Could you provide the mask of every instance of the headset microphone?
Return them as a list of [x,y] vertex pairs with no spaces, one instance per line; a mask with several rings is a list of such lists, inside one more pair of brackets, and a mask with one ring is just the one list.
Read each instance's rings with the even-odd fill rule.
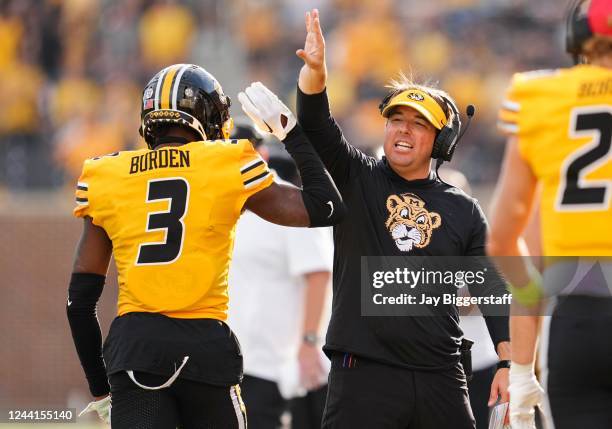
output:
[[469,105],[468,105],[466,109],[466,113],[469,118],[473,117],[475,113],[475,106],[471,104]]
[[466,124],[464,128],[460,134],[457,140],[457,142],[461,139],[469,127],[470,124],[472,119],[475,114],[475,106],[471,104],[469,104],[466,109],[466,114],[468,119]]

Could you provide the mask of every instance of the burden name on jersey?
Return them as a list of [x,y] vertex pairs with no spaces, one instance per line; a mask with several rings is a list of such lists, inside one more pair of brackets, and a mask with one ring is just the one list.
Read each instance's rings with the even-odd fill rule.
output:
[[607,94],[612,95],[612,78],[607,78],[607,79],[591,81],[581,83],[579,87],[578,97],[584,97],[603,96]]
[[129,174],[133,174],[163,168],[179,168],[190,167],[190,154],[188,150],[181,150],[170,148],[160,148],[162,149],[152,150],[144,154],[135,156],[131,158]]

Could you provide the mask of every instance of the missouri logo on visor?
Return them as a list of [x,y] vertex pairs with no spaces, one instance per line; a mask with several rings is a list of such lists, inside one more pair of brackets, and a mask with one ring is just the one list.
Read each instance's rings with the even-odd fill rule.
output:
[[391,113],[391,109],[398,106],[405,106],[413,108],[423,115],[436,129],[440,130],[446,125],[447,119],[443,110],[433,97],[426,92],[421,90],[412,88],[401,92],[393,97],[381,112],[384,117],[388,117]]
[[413,92],[411,92],[407,94],[408,98],[409,98],[416,101],[423,101],[424,99],[423,95]]

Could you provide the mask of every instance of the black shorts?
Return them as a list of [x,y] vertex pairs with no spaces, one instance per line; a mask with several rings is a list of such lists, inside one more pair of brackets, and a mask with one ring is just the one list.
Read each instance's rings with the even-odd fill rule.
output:
[[349,354],[333,353],[327,398],[322,427],[328,429],[368,428],[385,429],[475,429],[475,422],[470,406],[465,375],[460,365],[448,370],[433,372],[417,371],[391,366]]
[[241,383],[242,377],[242,355],[238,341],[228,325],[216,319],[185,319],[171,318],[160,314],[135,312],[116,317],[112,324],[104,345],[104,358],[108,375],[131,370],[171,377],[182,362],[186,355],[190,357],[180,374],[180,378],[212,385],[228,387]]
[[559,302],[550,320],[550,326],[545,330],[542,341],[544,345],[548,343],[542,368],[543,382],[547,392],[555,429],[585,428],[594,429],[609,429],[612,425],[612,368],[610,358],[612,354],[612,299],[581,296],[559,297]]
[[[129,377],[125,371],[110,375],[112,408],[111,413],[111,425],[113,429],[232,429],[246,429],[246,409],[241,399],[239,386],[222,387],[178,378],[170,387],[157,390],[147,390],[137,386]],[[166,381],[167,377],[135,371],[134,376],[138,382],[146,386],[159,386]]]

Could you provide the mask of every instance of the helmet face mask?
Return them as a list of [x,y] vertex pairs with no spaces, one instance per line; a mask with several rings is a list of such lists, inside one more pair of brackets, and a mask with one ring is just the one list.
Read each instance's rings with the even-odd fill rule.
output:
[[154,146],[157,137],[156,130],[165,125],[170,126],[182,126],[190,128],[203,140],[210,139],[223,139],[227,137],[231,123],[229,112],[231,101],[224,93],[218,81],[209,73],[200,66],[188,64],[175,64],[164,69],[155,75],[144,88],[141,109],[141,123],[140,132],[150,149]]

